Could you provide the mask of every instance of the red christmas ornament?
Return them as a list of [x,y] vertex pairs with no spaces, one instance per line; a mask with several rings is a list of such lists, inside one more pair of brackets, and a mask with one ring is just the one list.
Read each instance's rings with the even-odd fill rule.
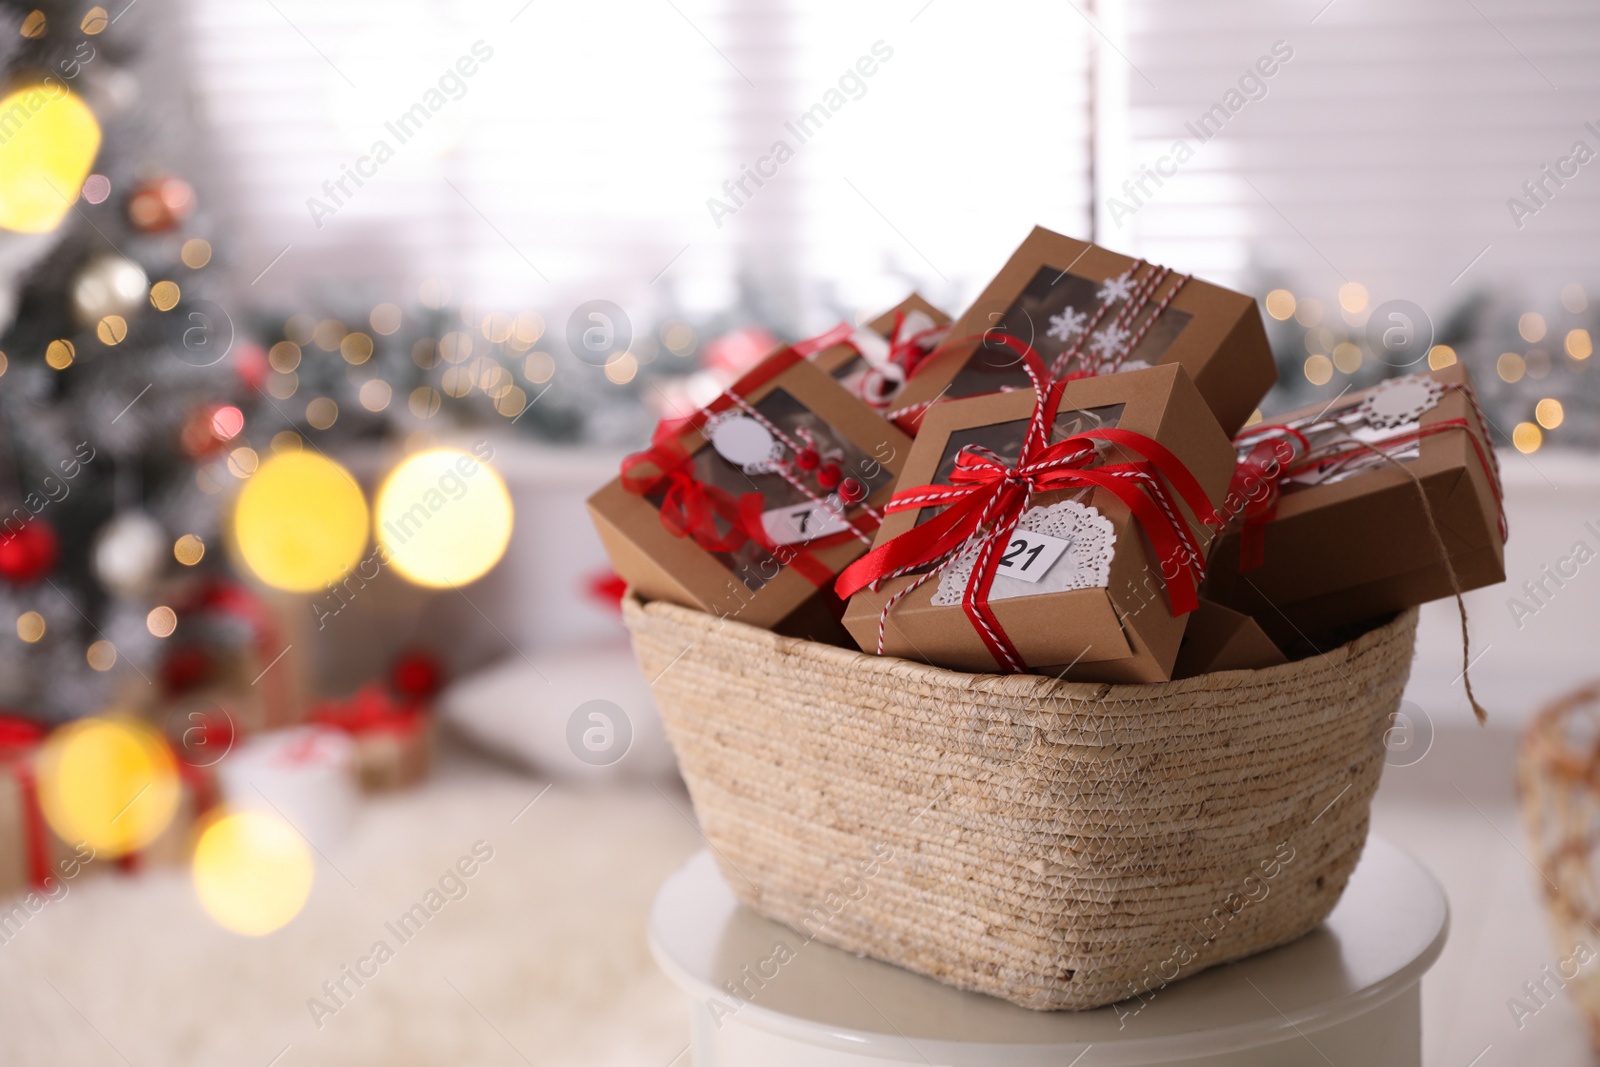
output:
[[846,504],[856,504],[866,497],[866,491],[861,482],[854,478],[846,478],[839,484],[838,491],[839,498]]
[[820,456],[814,448],[803,448],[796,454],[796,464],[801,470],[810,471],[817,469],[820,463]]
[[822,466],[817,475],[817,480],[822,489],[832,490],[841,483],[842,473],[838,465],[831,462]]
[[157,233],[173,229],[189,215],[195,204],[194,191],[188,183],[174,176],[165,176],[141,183],[128,200],[127,211],[129,220],[136,229],[146,233]]
[[429,653],[421,651],[413,651],[402,655],[396,660],[391,670],[390,685],[396,693],[415,702],[425,701],[435,695],[441,687],[443,676],[442,669],[436,657]]
[[58,554],[58,541],[53,528],[40,519],[30,519],[14,530],[0,537],[0,576],[14,584],[21,585],[31,583],[47,576],[54,568]]

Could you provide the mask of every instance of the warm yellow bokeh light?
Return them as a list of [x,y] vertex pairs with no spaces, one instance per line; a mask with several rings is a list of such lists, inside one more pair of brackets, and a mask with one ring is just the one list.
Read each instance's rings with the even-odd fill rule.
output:
[[[1270,317],[1281,321],[1286,320],[1294,314],[1296,303],[1294,295],[1287,289],[1275,289],[1268,294],[1265,300],[1265,307]],[[677,339],[672,332],[664,332],[664,339],[669,349],[678,354],[680,345],[673,342]]]
[[1559,400],[1552,398],[1544,398],[1539,401],[1535,408],[1535,418],[1539,425],[1548,431],[1558,428],[1564,420],[1564,408]]
[[338,419],[338,407],[336,402],[326,397],[316,397],[309,402],[306,409],[306,420],[314,428],[320,430],[329,429]]
[[361,385],[358,392],[358,400],[364,408],[372,412],[381,412],[387,408],[392,398],[392,388],[387,382],[381,379],[371,379]]
[[93,670],[103,672],[111,669],[116,663],[118,656],[117,650],[111,642],[102,639],[91,643],[86,650],[86,661]]
[[1568,355],[1574,359],[1581,360],[1589,358],[1593,352],[1593,346],[1592,339],[1587,329],[1578,328],[1568,332],[1565,339],[1565,348]]
[[1332,354],[1332,360],[1335,366],[1341,373],[1352,374],[1359,370],[1363,361],[1363,353],[1360,347],[1353,343],[1346,341],[1335,345]]
[[174,544],[174,557],[181,564],[185,566],[193,566],[197,564],[203,559],[205,552],[205,546],[202,538],[194,534],[184,534]]
[[168,311],[177,305],[181,297],[180,287],[175,283],[169,280],[163,280],[155,283],[150,289],[149,298],[153,307],[160,311]]
[[339,348],[342,358],[351,365],[359,365],[371,358],[374,350],[374,344],[370,335],[360,332],[352,332],[345,335],[339,343]]
[[1520,316],[1518,322],[1519,334],[1530,343],[1536,343],[1544,338],[1547,328],[1543,316],[1536,312],[1527,312]]
[[1340,286],[1338,295],[1340,306],[1344,311],[1354,314],[1363,310],[1367,305],[1369,297],[1367,289],[1362,284],[1355,282],[1347,282]]
[[177,617],[175,611],[170,607],[162,605],[151,610],[147,615],[146,627],[149,633],[153,636],[164,639],[171,636],[175,631],[177,623]]
[[392,303],[382,303],[373,308],[369,316],[369,322],[374,331],[382,335],[393,335],[399,328],[402,321],[402,312],[398,306]]
[[1519,353],[1507,352],[1498,357],[1496,364],[1496,369],[1500,378],[1509,384],[1514,384],[1522,379],[1526,372],[1526,361]]
[[1530,454],[1538,450],[1542,443],[1543,435],[1539,427],[1533,423],[1527,422],[1522,422],[1515,427],[1512,434],[1512,440],[1515,447],[1524,454]]
[[86,104],[57,81],[51,86],[34,85],[15,90],[0,100],[0,115],[8,116],[7,135],[0,143],[0,227],[22,233],[45,233],[53,231],[71,209],[95,159],[102,138],[99,124]]
[[310,850],[298,833],[280,817],[262,812],[242,812],[223,816],[205,828],[197,844],[193,862],[193,882],[199,901],[210,917],[226,929],[249,936],[264,936],[284,926],[301,911],[313,885],[314,869]]
[[52,369],[61,370],[71,365],[75,357],[75,347],[71,341],[66,339],[60,339],[49,342],[46,351],[46,362]]
[[1433,345],[1428,354],[1428,362],[1430,369],[1436,370],[1455,365],[1458,361],[1457,353],[1450,345]]
[[55,730],[46,740],[39,755],[39,798],[45,818],[59,837],[68,842],[87,842],[96,852],[116,857],[147,846],[168,826],[180,801],[180,782],[175,759],[161,735],[151,727],[130,717],[105,717],[80,720]]
[[18,616],[16,627],[19,638],[26,643],[35,643],[42,639],[47,629],[45,621],[37,611],[27,611]]
[[623,385],[632,381],[638,372],[638,362],[631,352],[623,352],[612,356],[608,359],[604,367],[604,375],[614,384]]
[[432,587],[462,585],[480,577],[499,561],[509,541],[513,524],[513,505],[504,482],[494,470],[468,453],[441,447],[410,456],[392,471],[378,492],[375,507],[375,533],[397,571],[416,584]]
[[1304,364],[1304,373],[1307,380],[1314,385],[1322,385],[1331,380],[1334,368],[1330,359],[1326,356],[1318,354],[1309,357]]
[[359,559],[365,546],[369,514],[362,492],[352,476],[340,465],[312,451],[280,451],[263,461],[241,491],[234,510],[232,527],[235,544],[244,562],[259,579],[274,588],[294,592],[313,592],[342,577]]
[[180,254],[182,260],[186,266],[192,269],[200,269],[209,263],[212,255],[211,245],[204,239],[195,238],[184,242]]
[[108,346],[115,346],[126,338],[128,330],[126,321],[122,316],[113,314],[103,317],[97,325],[96,330],[97,337],[100,342]]

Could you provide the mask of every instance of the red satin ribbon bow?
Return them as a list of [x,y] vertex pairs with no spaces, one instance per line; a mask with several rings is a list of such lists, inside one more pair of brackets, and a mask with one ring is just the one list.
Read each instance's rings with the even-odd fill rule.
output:
[[[1017,352],[1035,387],[1037,402],[1018,459],[1009,465],[987,451],[962,449],[948,485],[925,485],[896,492],[886,509],[890,513],[944,505],[941,514],[874,549],[843,572],[834,587],[842,598],[883,580],[930,566],[943,567],[971,543],[979,546],[962,607],[999,666],[1015,673],[1028,668],[989,607],[989,596],[1003,548],[1034,493],[1077,488],[1104,488],[1128,506],[1154,546],[1173,615],[1185,614],[1197,607],[1197,587],[1204,570],[1204,555],[1172,497],[1172,489],[1202,522],[1222,524],[1196,479],[1169,449],[1144,435],[1120,429],[1099,429],[1077,434],[1051,445],[1048,441],[1066,381],[1052,381],[1037,354],[1024,342],[1006,334],[996,337]],[[1137,462],[1097,465],[1097,441],[1105,441],[1142,457]]]
[[[732,552],[745,543],[747,535],[740,521],[738,504],[733,496],[720,488],[703,483],[692,473],[692,456],[681,444],[676,433],[667,431],[664,423],[658,430],[650,449],[627,456],[621,464],[621,481],[626,490],[641,496],[648,496],[665,489],[659,513],[662,525],[677,537],[688,537],[708,552]],[[726,525],[726,532],[719,530],[718,518]]]

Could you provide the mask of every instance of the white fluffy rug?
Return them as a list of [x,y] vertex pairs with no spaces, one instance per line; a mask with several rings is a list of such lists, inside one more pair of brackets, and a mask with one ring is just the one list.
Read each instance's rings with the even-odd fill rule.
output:
[[[313,1065],[558,1065],[663,1067],[687,1044],[686,1004],[654,967],[645,944],[646,915],[654,888],[700,844],[682,787],[643,784],[596,792],[557,784],[512,822],[545,783],[454,753],[428,786],[365,804],[346,843],[318,865],[316,885],[303,912],[280,932],[254,940],[218,928],[201,910],[183,870],[83,876],[0,948],[0,1060],[10,1067],[114,1064],[309,1067]],[[481,839],[494,854],[450,901],[403,945],[385,926],[417,903]],[[360,988],[346,977],[342,1008],[316,1023],[308,998],[334,1005],[321,988],[369,953],[380,938],[396,951]]]

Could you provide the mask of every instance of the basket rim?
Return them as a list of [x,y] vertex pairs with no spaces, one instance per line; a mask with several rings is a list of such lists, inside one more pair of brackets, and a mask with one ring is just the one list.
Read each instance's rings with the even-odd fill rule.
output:
[[879,655],[783,635],[728,617],[718,619],[706,612],[665,601],[641,601],[630,587],[622,599],[623,620],[632,628],[636,620],[655,617],[706,630],[726,628],[732,637],[760,644],[781,655],[800,656],[828,663],[842,670],[913,682],[935,689],[964,690],[981,689],[997,696],[1036,697],[1043,693],[1098,700],[1113,696],[1132,701],[1290,679],[1326,662],[1338,667],[1369,650],[1394,640],[1416,627],[1420,609],[1408,608],[1389,621],[1335,648],[1290,662],[1263,668],[1213,672],[1165,682],[1117,684],[1066,680],[1038,674],[968,673],[887,655]]

